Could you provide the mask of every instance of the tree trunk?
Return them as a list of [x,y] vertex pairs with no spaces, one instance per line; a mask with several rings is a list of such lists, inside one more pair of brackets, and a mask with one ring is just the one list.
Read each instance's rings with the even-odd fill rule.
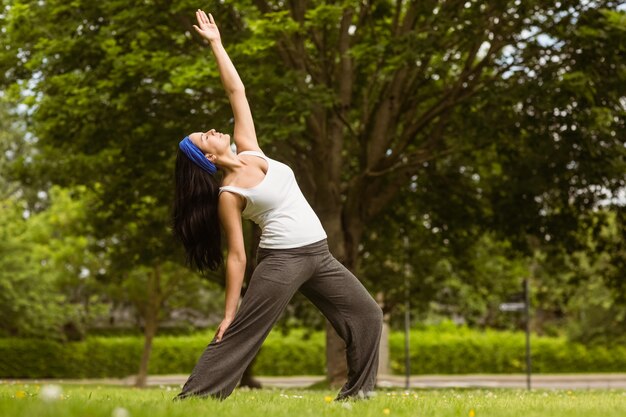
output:
[[326,368],[328,381],[331,387],[335,388],[339,388],[344,385],[347,379],[346,345],[336,332],[328,320],[326,320],[326,356],[327,364]]
[[144,345],[138,373],[135,384],[136,387],[145,387],[147,379],[149,362],[151,353],[153,340],[156,334],[158,325],[158,317],[161,303],[160,282],[160,266],[157,265],[148,277],[147,287],[148,298],[146,307],[144,311]]
[[138,387],[145,387],[146,385],[148,370],[149,360],[151,353],[153,340],[156,333],[157,327],[157,322],[156,318],[150,319],[146,316],[146,320],[144,332],[144,336],[145,340],[139,370],[136,381],[135,386]]
[[242,387],[248,387],[254,389],[259,389],[263,387],[260,381],[254,378],[253,371],[253,366],[256,361],[258,353],[254,358],[252,362],[247,367],[243,374],[239,385]]

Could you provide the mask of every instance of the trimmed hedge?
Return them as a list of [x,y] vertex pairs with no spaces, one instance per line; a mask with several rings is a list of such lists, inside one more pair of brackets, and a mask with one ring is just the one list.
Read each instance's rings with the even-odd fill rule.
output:
[[[461,327],[454,331],[441,332],[437,329],[410,331],[411,374],[461,374],[484,373],[516,373],[525,372],[525,334],[521,332],[509,332],[489,330],[479,331]],[[532,370],[536,373],[618,372],[626,372],[626,347],[619,345],[608,348],[601,346],[588,347],[581,344],[568,342],[565,338],[531,336],[531,348]],[[397,332],[391,332],[389,341],[392,373],[405,373],[404,334]]]
[[[66,378],[123,377],[136,373],[142,350],[143,338],[126,336],[113,338],[101,337],[89,337],[85,341],[62,344],[53,341],[18,339],[0,339],[0,378]],[[515,373],[524,372],[524,333],[488,331],[482,332],[465,328],[449,329],[436,328],[423,330],[411,330],[410,339],[412,374]],[[620,346],[606,347],[588,347],[568,342],[564,339],[532,336],[533,372],[548,373],[600,372],[626,372],[626,348]],[[305,330],[293,330],[286,336],[277,331],[271,332],[262,347],[255,365],[257,375],[321,375],[325,373],[325,334],[318,331],[305,340]],[[190,336],[161,336],[155,338],[149,369],[150,374],[189,374],[197,360],[214,335],[213,330]],[[389,341],[392,373],[404,374],[404,335],[400,332],[391,332]]]
[[[62,343],[37,339],[0,339],[0,378],[77,378],[122,377],[136,373],[143,348],[143,338],[134,336],[112,337],[88,337],[85,341]],[[306,340],[304,330],[293,330],[286,336],[278,332],[271,332],[262,347],[255,364],[256,372],[260,375],[319,375],[325,373],[325,335],[321,332],[314,333]],[[163,374],[190,373],[202,352],[214,336],[215,330],[188,336],[155,336],[149,367],[150,374]]]

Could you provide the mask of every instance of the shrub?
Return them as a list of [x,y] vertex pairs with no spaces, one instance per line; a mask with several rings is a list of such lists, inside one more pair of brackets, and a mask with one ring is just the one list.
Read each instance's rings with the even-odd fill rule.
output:
[[[144,339],[134,336],[112,337],[92,336],[81,342],[60,343],[51,340],[31,339],[0,339],[0,378],[57,378],[124,377],[137,372]],[[525,342],[524,333],[474,330],[464,327],[442,330],[439,326],[410,331],[411,374],[519,373],[525,370]],[[301,329],[295,329],[286,335],[276,331],[271,332],[261,348],[255,364],[255,373],[259,375],[320,375],[325,373],[325,336],[323,332],[307,333]],[[626,372],[626,348],[621,346],[604,347],[600,346],[587,347],[559,338],[532,336],[533,371],[540,373],[607,372]],[[201,354],[216,332],[212,330],[188,336],[160,336],[155,338],[149,368],[150,374],[189,374]],[[404,333],[390,332],[391,373],[404,374]]]

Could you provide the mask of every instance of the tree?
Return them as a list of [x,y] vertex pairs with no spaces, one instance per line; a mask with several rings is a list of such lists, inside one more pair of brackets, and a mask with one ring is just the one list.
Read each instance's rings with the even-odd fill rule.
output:
[[88,234],[84,232],[88,225],[84,222],[86,213],[82,198],[84,190],[64,190],[54,186],[49,193],[49,208],[38,213],[29,213],[23,200],[10,198],[0,200],[0,288],[1,321],[0,331],[4,336],[29,337],[63,340],[80,339],[93,319],[103,314],[105,307],[98,295],[90,291],[94,284],[87,271],[97,271],[102,264],[100,259],[88,251]]
[[5,198],[11,195],[15,192],[14,184],[8,179],[6,175],[8,171],[7,166],[10,162],[10,156],[16,155],[13,147],[20,143],[19,136],[19,130],[13,126],[13,121],[11,117],[9,106],[2,96],[0,96],[0,171],[4,174],[0,178],[0,197]]
[[571,340],[588,344],[601,343],[606,346],[624,341],[626,326],[626,302],[623,291],[620,287],[624,280],[624,265],[618,260],[623,254],[624,239],[625,235],[623,226],[619,220],[619,214],[623,207],[610,208],[598,208],[591,217],[592,223],[586,230],[581,231],[580,240],[585,246],[575,251],[555,251],[545,254],[537,275],[538,280],[535,292],[537,309],[541,313],[538,318],[548,321],[549,325],[566,331]]
[[[350,268],[357,266],[366,227],[376,220],[414,176],[445,183],[449,176],[481,179],[453,199],[471,195],[473,201],[484,200],[486,226],[508,236],[518,249],[528,251],[529,238],[568,240],[586,210],[605,192],[624,186],[623,60],[624,34],[616,2],[608,1],[473,1],[383,1],[331,4],[321,1],[278,2],[259,0],[215,5],[213,13],[246,86],[262,145],[278,158],[292,164],[304,191],[322,220],[334,254]],[[192,4],[186,1],[130,7],[122,1],[64,3],[57,1],[12,1],[1,19],[6,32],[0,42],[2,83],[15,94],[32,92],[33,115],[30,126],[41,141],[42,155],[33,164],[58,183],[99,182],[99,231],[115,238],[116,258],[154,267],[175,254],[165,226],[175,142],[193,126],[227,124],[230,110],[211,57],[190,28]],[[343,345],[328,325],[328,375],[334,383],[346,377]],[[463,216],[462,212],[450,212],[448,218]],[[36,82],[26,90],[27,80]]]
[[[359,266],[359,272],[367,279],[373,282],[372,288],[384,295],[384,309],[399,328],[404,319],[406,291],[408,285],[412,321],[422,321],[439,317],[450,317],[473,326],[506,328],[513,326],[512,317],[503,316],[498,310],[499,304],[506,301],[512,294],[520,291],[522,278],[528,274],[527,261],[524,255],[513,249],[510,242],[497,240],[492,232],[486,232],[473,216],[445,218],[445,205],[455,204],[447,199],[428,199],[434,192],[428,187],[415,183],[400,194],[390,207],[367,231],[363,244],[364,250]],[[441,193],[447,195],[448,188]],[[472,210],[464,209],[469,215]]]
[[208,282],[177,263],[165,262],[154,267],[138,266],[119,276],[115,283],[109,283],[106,290],[111,299],[119,303],[130,304],[134,309],[140,319],[145,339],[136,381],[136,386],[145,387],[149,368],[149,361],[152,349],[152,343],[160,322],[172,312],[172,307],[184,300],[187,307],[197,303],[196,299],[200,299],[200,292],[207,289]]
[[[484,226],[511,240],[517,250],[529,253],[537,248],[528,242],[554,240],[568,248],[578,245],[573,238],[587,212],[604,193],[624,187],[624,145],[623,69],[624,33],[622,27],[623,12],[616,12],[616,2],[433,2],[377,2],[333,4],[322,2],[277,3],[255,0],[256,11],[241,7],[229,11],[242,28],[249,27],[255,38],[241,46],[256,53],[255,76],[247,75],[251,89],[264,95],[251,100],[271,115],[261,129],[273,139],[274,151],[293,164],[327,231],[333,252],[351,269],[357,264],[366,228],[389,206],[402,188],[416,176],[445,187],[454,181],[453,194],[436,192],[431,197],[453,201],[445,216],[447,221],[464,216],[478,201]],[[328,359],[333,381],[344,376],[342,345],[329,327]],[[266,76],[278,72],[280,78]]]

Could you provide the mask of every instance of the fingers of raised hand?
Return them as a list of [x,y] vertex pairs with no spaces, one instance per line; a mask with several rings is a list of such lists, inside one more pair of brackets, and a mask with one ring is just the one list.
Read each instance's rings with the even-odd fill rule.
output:
[[214,20],[210,12],[208,18],[207,15],[203,10],[200,10],[201,13],[205,22],[205,23],[210,24],[215,24]]
[[199,8],[197,12],[199,22],[202,24],[203,24],[207,25],[211,23],[209,19],[204,11],[200,9]]
[[203,29],[205,28],[207,24],[204,19],[200,11],[196,11],[196,19],[197,17],[198,26]]

